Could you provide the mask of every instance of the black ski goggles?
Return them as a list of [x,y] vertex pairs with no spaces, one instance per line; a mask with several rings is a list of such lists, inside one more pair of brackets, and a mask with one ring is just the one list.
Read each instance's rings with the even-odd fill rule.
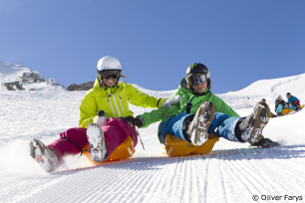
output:
[[114,79],[118,79],[120,76],[120,71],[116,70],[105,70],[103,71],[102,72],[102,78],[106,79],[110,78],[110,77]]
[[202,84],[206,82],[207,80],[207,76],[204,74],[196,74],[198,75],[194,75],[188,78],[188,83],[192,86],[196,86],[198,84]]

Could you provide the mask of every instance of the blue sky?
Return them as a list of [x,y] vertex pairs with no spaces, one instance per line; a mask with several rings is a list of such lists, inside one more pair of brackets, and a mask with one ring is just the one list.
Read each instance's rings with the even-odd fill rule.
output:
[[305,72],[305,0],[299,0],[155,0],[151,1],[145,0],[90,0],[0,0],[0,60],[30,68],[37,71],[47,79],[52,78],[67,88],[72,83],[80,84],[89,81],[93,81],[96,77],[96,65],[99,58],[108,55],[116,57],[122,62],[123,74],[130,78],[124,80],[128,83],[137,84],[145,88],[155,90],[172,90],[177,88],[180,81],[184,76],[186,68],[192,63],[201,62],[210,69],[212,81],[212,92],[217,93],[240,90],[258,80],[283,77],[301,74]]

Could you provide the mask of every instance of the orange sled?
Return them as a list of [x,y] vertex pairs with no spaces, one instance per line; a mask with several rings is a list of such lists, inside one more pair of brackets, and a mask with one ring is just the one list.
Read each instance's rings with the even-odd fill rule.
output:
[[102,162],[96,162],[91,159],[91,156],[88,150],[88,144],[83,147],[83,155],[85,155],[88,159],[89,161],[95,165],[98,165],[106,162],[117,161],[123,160],[131,157],[135,152],[135,150],[133,146],[133,142],[130,136],[128,136],[124,141],[124,142],[119,145],[112,153],[107,159],[106,161]]
[[[282,111],[281,115],[286,115],[290,113],[290,112],[294,112],[294,110],[286,108],[285,107]],[[300,106],[300,108],[301,110],[304,106],[304,104]]]
[[171,134],[167,134],[165,141],[165,147],[162,151],[164,154],[172,157],[177,156],[195,155],[200,154],[206,154],[212,151],[214,145],[219,139],[218,137],[212,134],[209,134],[208,140],[202,145],[200,146],[196,146],[175,136]]

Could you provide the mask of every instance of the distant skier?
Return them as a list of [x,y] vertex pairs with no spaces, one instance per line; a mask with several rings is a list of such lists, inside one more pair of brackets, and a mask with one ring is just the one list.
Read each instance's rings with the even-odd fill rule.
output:
[[[124,82],[119,82],[120,77],[124,77],[121,73],[122,71],[121,64],[118,59],[110,56],[102,57],[98,62],[97,67],[98,76],[92,89],[87,92],[80,105],[80,114],[79,127],[71,128],[60,134],[60,139],[57,139],[47,146],[41,141],[37,139],[33,139],[29,144],[30,150],[30,154],[42,167],[45,171],[50,172],[54,171],[58,166],[64,162],[63,157],[69,155],[76,155],[82,152],[83,147],[89,143],[89,150],[91,154],[91,159],[97,162],[101,162],[107,159],[110,155],[129,135],[132,139],[135,147],[137,144],[137,135],[135,127],[121,118],[123,117],[132,116],[133,112],[129,108],[129,103],[137,106],[153,108],[169,107],[173,104],[165,98],[159,99],[143,93],[131,85]],[[104,111],[105,115],[96,115],[100,111]]]
[[136,118],[130,117],[125,118],[139,127],[146,127],[153,123],[161,120],[158,134],[161,144],[165,142],[166,135],[169,133],[195,145],[201,145],[207,141],[208,137],[208,132],[231,141],[242,142],[249,142],[252,146],[269,147],[280,146],[269,139],[262,136],[262,130],[269,121],[270,113],[269,107],[265,102],[261,101],[255,105],[248,117],[242,118],[229,106],[225,102],[210,91],[211,87],[211,82],[210,73],[207,67],[200,63],[194,63],[187,68],[185,77],[181,81],[178,90],[172,97],[173,100],[181,98],[180,103],[175,105],[168,109],[159,109],[137,116]]
[[300,100],[296,97],[290,94],[292,93],[288,92],[287,92],[286,96],[288,100],[288,103],[292,105],[294,108],[295,106],[294,110],[296,111],[300,110]]

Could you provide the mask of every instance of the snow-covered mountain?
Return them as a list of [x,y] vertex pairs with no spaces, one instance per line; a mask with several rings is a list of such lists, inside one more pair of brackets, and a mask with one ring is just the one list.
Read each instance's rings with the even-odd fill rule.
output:
[[[94,166],[83,156],[66,158],[66,165],[62,166],[57,172],[50,174],[45,173],[40,167],[29,155],[27,148],[31,138],[36,137],[48,144],[59,137],[59,133],[71,127],[78,126],[79,113],[78,108],[86,92],[70,92],[63,89],[42,88],[38,91],[10,91],[0,92],[0,145],[2,152],[0,156],[0,202],[121,202],[201,202],[253,202],[256,197],[259,202],[305,202],[305,128],[304,124],[305,116],[305,110],[285,116],[271,119],[264,130],[264,136],[281,143],[282,147],[278,148],[264,149],[251,147],[246,143],[238,143],[220,139],[210,154],[180,157],[166,157],[161,151],[163,146],[159,143],[157,137],[158,123],[152,125],[146,129],[140,129],[140,133],[145,146],[144,151],[140,144],[136,147],[136,153],[131,159],[123,161]],[[280,94],[284,99],[287,91],[301,99],[301,104],[305,104],[305,74],[290,77],[258,81],[239,91],[218,95],[231,105],[241,116],[247,116],[254,104],[264,97],[274,113],[274,99]],[[169,97],[174,91],[158,91],[148,90],[138,86],[143,92],[158,97]],[[133,112],[137,115],[150,110],[132,106]],[[178,85],[179,81],[172,81]],[[10,77],[16,77],[13,73]]]
[[11,64],[0,60],[0,81],[1,83],[6,82],[13,82],[20,79],[19,78],[24,74],[22,73],[28,73],[31,71],[30,69],[25,67],[21,67],[20,65],[13,65]]
[[[58,85],[55,80],[56,79],[51,78],[47,80],[36,71],[30,70],[30,69],[26,67],[22,67],[21,65],[13,65],[9,63],[0,60],[0,83],[1,87],[0,91],[2,92],[4,91],[8,91],[9,87],[5,86],[5,83],[17,83],[17,87],[16,84],[12,84],[11,88],[14,90],[26,90],[37,90],[52,89],[63,88],[61,87],[54,87]],[[18,84],[19,82],[21,85],[20,87]]]

